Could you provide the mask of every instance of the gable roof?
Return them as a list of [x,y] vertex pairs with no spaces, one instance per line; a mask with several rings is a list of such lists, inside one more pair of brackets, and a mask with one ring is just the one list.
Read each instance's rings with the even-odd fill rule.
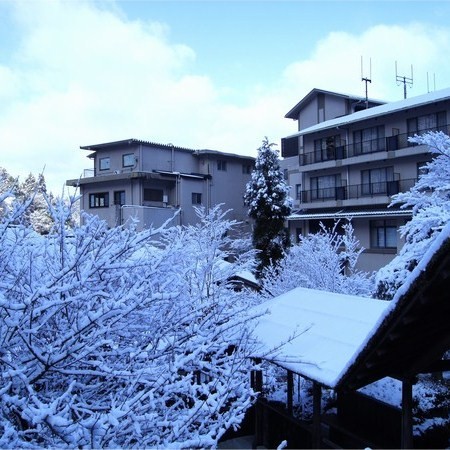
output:
[[384,104],[343,116],[325,121],[302,130],[285,138],[289,138],[309,134],[315,132],[333,128],[340,126],[345,126],[356,122],[405,110],[412,108],[434,103],[440,101],[450,100],[450,88],[432,92],[422,95],[390,103]]
[[338,383],[348,389],[356,389],[388,375],[399,378],[410,378],[422,372],[427,372],[433,365],[441,360],[443,354],[450,349],[450,224],[449,222],[432,244],[420,262],[397,292],[385,314],[360,347],[349,367]]
[[450,347],[450,222],[441,232],[391,302],[301,288],[295,289],[258,306],[254,311],[261,314],[265,307],[269,314],[261,317],[255,328],[255,336],[259,344],[254,356],[264,358],[330,388],[356,389],[387,376],[406,378],[428,370]]
[[[293,107],[284,117],[289,118],[296,120],[298,119],[298,114],[301,109],[314,97],[321,93],[331,96],[344,98],[358,102],[364,102],[366,101],[365,97],[358,96],[340,93],[314,88]],[[369,99],[369,103],[376,105],[384,104],[385,102],[377,100]]]
[[265,311],[269,312],[260,318],[253,333],[260,344],[253,356],[268,360],[331,388],[336,386],[340,375],[345,369],[362,342],[373,328],[389,305],[389,302],[360,297],[304,288],[297,288],[267,301],[255,308],[252,312],[259,314]]

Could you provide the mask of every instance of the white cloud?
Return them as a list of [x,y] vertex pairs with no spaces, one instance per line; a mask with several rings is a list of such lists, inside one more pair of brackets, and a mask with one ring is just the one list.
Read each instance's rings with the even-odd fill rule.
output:
[[284,114],[314,87],[363,95],[364,87],[360,80],[360,56],[364,55],[366,64],[372,58],[372,83],[369,87],[369,95],[376,98],[397,99],[402,98],[402,89],[395,84],[394,60],[399,60],[399,71],[409,71],[409,64],[414,64],[415,87],[409,93],[416,95],[426,92],[426,71],[436,71],[438,86],[440,80],[448,79],[449,66],[444,55],[449,53],[449,29],[427,29],[418,24],[402,27],[374,26],[360,36],[342,32],[329,34],[313,47],[309,59],[279,68],[280,78],[276,86],[266,86],[260,76],[252,92],[242,92],[240,96],[246,100],[236,105],[229,99],[239,91],[239,86],[219,86],[206,74],[195,73],[196,51],[185,45],[171,42],[169,25],[153,22],[131,21],[107,5],[107,9],[100,9],[88,1],[64,2],[54,0],[39,2],[12,2],[21,38],[9,65],[0,66],[0,144],[2,150],[2,165],[13,175],[24,177],[31,171],[36,174],[44,167],[48,186],[56,193],[60,193],[65,180],[78,177],[90,163],[79,146],[129,138],[136,138],[194,148],[210,148],[223,151],[254,155],[264,135],[278,144],[281,137],[296,131],[296,123],[284,118]]
[[[345,32],[335,32],[328,35],[315,47],[310,59],[294,63],[285,69],[284,75],[288,86],[300,85],[307,91],[317,86],[323,89],[365,95],[365,85],[361,81],[361,55],[363,59],[363,76],[368,77],[370,73],[370,61],[372,66],[371,81],[369,88],[369,96],[381,99],[394,100],[403,98],[403,87],[396,84],[395,62],[397,61],[398,75],[411,77],[411,64],[413,68],[414,87],[408,89],[407,96],[419,95],[427,92],[427,71],[431,82],[433,73],[437,74],[437,89],[441,79],[441,88],[447,87],[446,81],[450,72],[450,65],[443,57],[450,51],[450,29],[430,28],[415,22],[405,27],[381,25],[374,26],[361,35],[356,35]],[[434,87],[430,84],[430,90]]]

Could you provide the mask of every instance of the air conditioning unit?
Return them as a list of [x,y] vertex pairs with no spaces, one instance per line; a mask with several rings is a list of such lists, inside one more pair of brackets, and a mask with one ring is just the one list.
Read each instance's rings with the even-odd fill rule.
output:
[[121,172],[121,170],[114,170],[114,174],[120,174]]

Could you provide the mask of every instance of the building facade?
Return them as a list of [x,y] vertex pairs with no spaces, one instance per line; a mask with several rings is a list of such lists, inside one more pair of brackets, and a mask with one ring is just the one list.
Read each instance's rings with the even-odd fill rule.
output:
[[298,121],[298,132],[282,139],[282,165],[288,178],[295,211],[288,219],[289,229],[294,241],[300,235],[317,232],[321,223],[331,228],[337,219],[351,220],[356,236],[365,250],[359,260],[359,268],[363,270],[376,270],[389,262],[398,252],[403,244],[397,229],[411,218],[411,211],[396,207],[388,208],[392,195],[409,190],[417,181],[421,168],[432,158],[426,146],[413,144],[408,141],[408,137],[428,131],[443,131],[448,134],[448,120],[450,116],[450,89],[432,92],[424,95],[391,103],[372,101],[321,90],[314,89],[290,111],[284,117]]
[[199,222],[194,207],[202,205],[207,209],[218,204],[223,204],[223,210],[231,210],[227,217],[242,222],[242,229],[250,230],[246,208],[243,201],[246,184],[250,180],[255,158],[210,150],[196,150],[179,147],[169,144],[160,144],[134,139],[125,140],[79,147],[91,152],[88,156],[93,162],[94,167],[85,171],[84,176],[79,179],[68,180],[66,184],[70,186],[79,186],[81,198],[81,210],[97,215],[112,227],[124,224],[132,217],[138,219],[138,228],[158,227],[169,220],[171,225],[185,225]]

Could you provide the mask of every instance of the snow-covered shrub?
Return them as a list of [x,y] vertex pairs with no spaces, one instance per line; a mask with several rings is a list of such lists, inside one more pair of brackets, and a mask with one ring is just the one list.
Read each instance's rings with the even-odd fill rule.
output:
[[430,151],[433,155],[433,159],[423,167],[417,182],[409,191],[392,196],[391,206],[399,204],[402,209],[412,208],[412,219],[400,228],[401,236],[405,238],[405,243],[397,256],[388,264],[379,270],[376,275],[377,297],[381,299],[392,299],[399,286],[403,284],[405,279],[418,263],[432,242],[443,227],[450,219],[450,137],[442,132],[428,132],[423,135],[410,138],[410,142],[428,146]]
[[[86,216],[82,227],[70,227],[71,204],[60,202],[50,211],[55,224],[48,235],[41,236],[22,224],[11,228],[9,215],[0,222],[0,364],[0,448],[71,447],[160,448],[213,447],[226,429],[238,425],[253,398],[248,373],[250,367],[247,319],[242,307],[242,294],[227,287],[228,273],[220,268],[219,260],[224,256],[221,244],[226,244],[226,230],[234,224],[225,220],[217,209],[208,214],[202,210],[202,226],[137,232],[133,226],[108,229],[105,223],[94,216]],[[165,236],[165,241],[153,242],[156,231]]]
[[[371,296],[373,289],[373,280],[372,275],[356,269],[357,260],[363,249],[354,235],[351,223],[340,225],[338,221],[332,229],[328,229],[322,225],[321,231],[301,238],[299,243],[291,247],[287,255],[281,262],[276,270],[270,268],[264,273],[263,283],[265,294],[271,296],[276,296],[295,288],[302,287],[340,293],[367,296]],[[343,233],[338,232],[339,225],[342,229]]]

